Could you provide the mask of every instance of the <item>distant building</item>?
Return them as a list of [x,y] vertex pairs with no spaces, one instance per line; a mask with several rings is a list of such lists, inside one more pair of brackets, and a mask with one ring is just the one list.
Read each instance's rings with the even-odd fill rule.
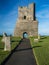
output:
[[14,36],[20,37],[24,37],[23,36],[25,33],[28,34],[29,37],[36,36],[38,36],[38,21],[36,20],[35,13],[35,3],[31,3],[33,4],[29,4],[28,7],[19,7],[18,10],[18,17],[16,25],[14,32]]

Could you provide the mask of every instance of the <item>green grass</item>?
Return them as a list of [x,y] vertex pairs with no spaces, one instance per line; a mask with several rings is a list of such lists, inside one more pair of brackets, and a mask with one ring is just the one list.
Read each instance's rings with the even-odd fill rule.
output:
[[11,46],[12,50],[17,46],[21,39],[20,37],[13,37],[11,39],[12,41]]
[[33,38],[30,38],[31,44],[32,45],[34,54],[38,65],[49,65],[49,36],[45,37],[43,37],[45,36],[41,37],[40,41],[37,43],[33,42]]
[[[40,41],[37,43],[36,44],[33,40],[33,37],[30,38],[31,44],[31,45],[33,48],[34,53],[36,60],[38,64],[39,65],[49,65],[49,36],[45,37],[43,37],[45,36],[41,37]],[[3,60],[11,53],[7,51],[5,53],[4,48],[4,44],[5,43],[1,42],[2,37],[0,37],[0,65],[2,61],[3,63]],[[11,46],[11,50],[13,50],[18,44],[21,39],[20,37],[15,38],[17,37],[11,37],[11,43],[12,41]]]
[[[9,51],[4,51],[4,43],[2,41],[1,43],[2,37],[0,37],[0,65],[2,61],[3,62],[7,56],[12,52]],[[19,37],[15,38],[17,37],[11,37],[11,50],[12,50],[18,45],[20,40],[22,39]]]

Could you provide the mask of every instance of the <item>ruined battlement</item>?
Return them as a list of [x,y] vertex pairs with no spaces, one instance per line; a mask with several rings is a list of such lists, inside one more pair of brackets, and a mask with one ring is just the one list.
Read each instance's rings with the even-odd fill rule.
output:
[[23,19],[24,16],[26,16],[26,18],[30,19],[35,20],[35,3],[31,3],[33,4],[29,4],[27,8],[27,6],[25,7],[19,7],[18,10],[18,15],[19,19]]
[[27,32],[29,36],[37,36],[38,34],[38,20],[37,22],[35,15],[36,17],[35,12],[35,3],[31,3],[33,4],[29,4],[28,6],[19,7],[18,10],[18,19],[14,32],[14,36],[18,36],[22,37],[24,32]]

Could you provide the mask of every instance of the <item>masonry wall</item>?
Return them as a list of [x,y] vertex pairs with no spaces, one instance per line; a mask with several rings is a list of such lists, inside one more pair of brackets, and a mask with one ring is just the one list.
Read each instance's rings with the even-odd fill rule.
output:
[[35,14],[35,4],[33,3],[31,4],[29,4],[28,7],[19,7],[18,10],[18,18],[14,32],[14,36],[21,37],[23,37],[23,33],[26,32],[28,33],[28,36],[38,36],[38,21],[36,21]]

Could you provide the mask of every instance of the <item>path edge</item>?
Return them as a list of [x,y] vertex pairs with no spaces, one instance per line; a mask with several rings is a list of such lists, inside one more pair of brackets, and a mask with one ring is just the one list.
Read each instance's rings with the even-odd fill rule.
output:
[[[34,55],[37,65],[39,65],[35,52],[35,50],[33,48],[32,51]],[[29,40],[30,38],[31,48],[32,46],[32,42],[30,37]]]

